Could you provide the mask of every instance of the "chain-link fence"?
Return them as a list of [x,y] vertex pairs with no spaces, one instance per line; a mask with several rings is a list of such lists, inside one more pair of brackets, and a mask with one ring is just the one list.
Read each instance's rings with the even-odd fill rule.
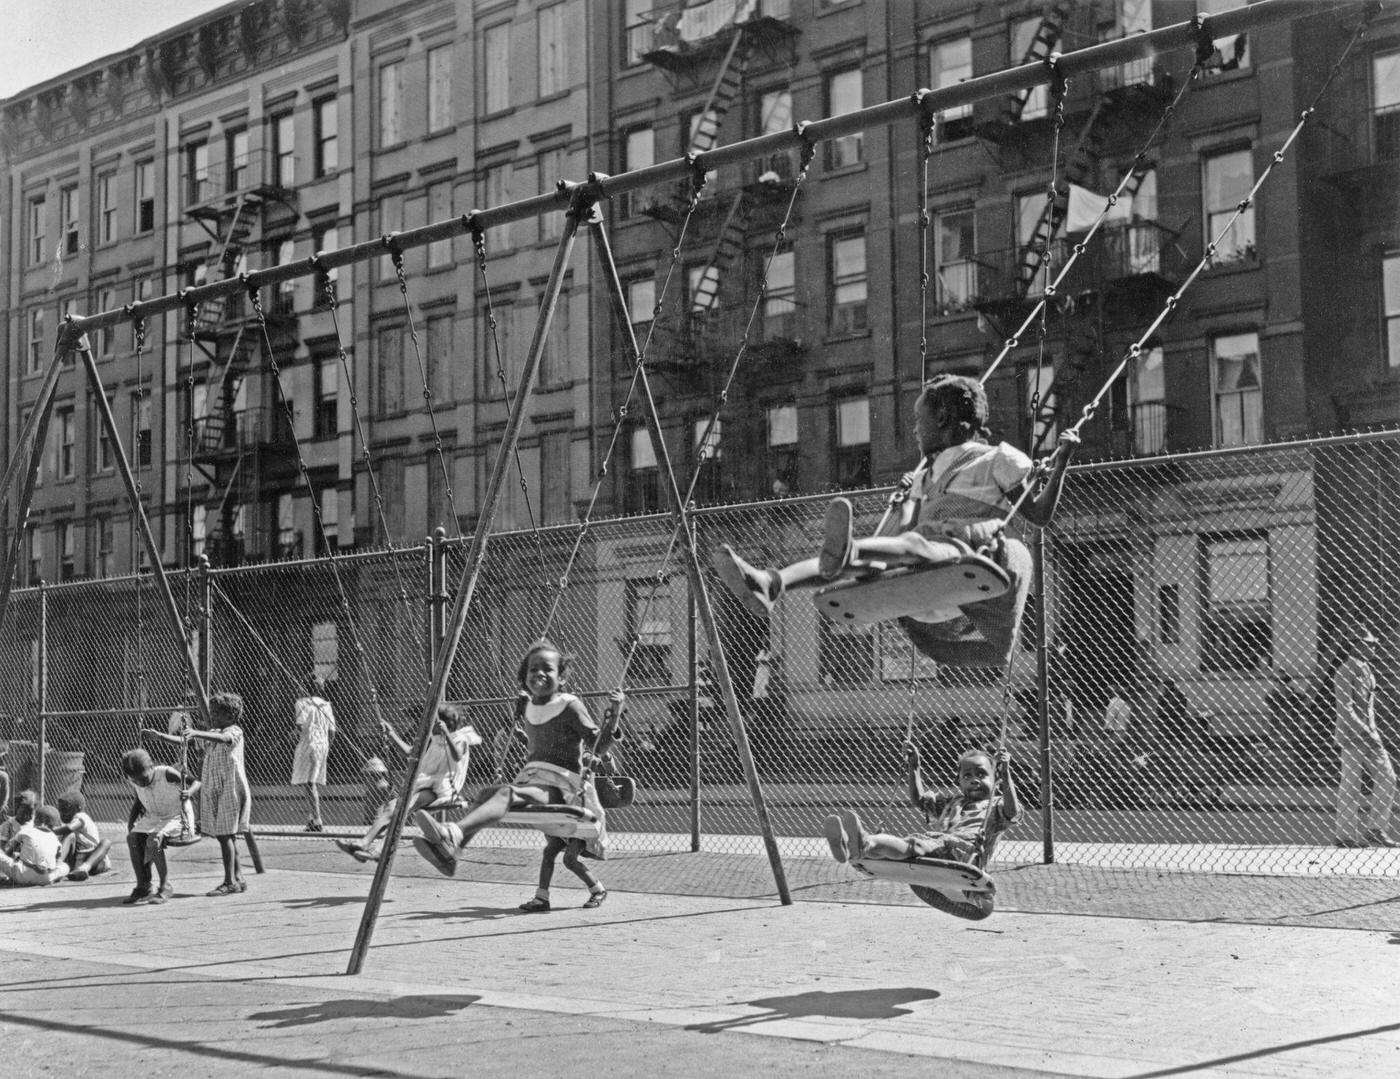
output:
[[[918,831],[920,819],[904,803],[904,742],[911,733],[923,751],[926,781],[947,784],[962,747],[996,744],[1004,727],[1026,816],[998,849],[1003,861],[1059,860],[1233,871],[1316,870],[1323,847],[1327,871],[1394,872],[1397,860],[1382,849],[1333,850],[1338,770],[1329,679],[1351,626],[1375,632],[1381,732],[1395,731],[1400,674],[1400,604],[1391,585],[1400,433],[1074,467],[1055,525],[1043,535],[1046,679],[1038,677],[1038,597],[1033,594],[1011,673],[938,667],[914,651],[896,625],[844,626],[821,617],[809,594],[793,591],[768,618],[750,613],[707,571],[710,595],[774,829],[788,855],[821,855],[821,818],[849,806],[889,831]],[[595,703],[618,684],[629,691],[629,733],[619,753],[640,787],[636,804],[609,815],[616,851],[761,852],[756,816],[713,676],[669,518],[652,516],[493,536],[447,689],[482,736],[468,777],[472,787],[514,770],[509,735],[518,661],[529,641],[546,631],[573,654],[572,687]],[[432,615],[444,616],[465,567],[466,544],[454,540],[408,549],[177,576],[176,598],[208,659],[212,687],[242,693],[256,828],[299,830],[307,812],[304,791],[291,786],[295,701],[320,674],[339,723],[322,810],[331,830],[359,828],[367,810],[359,772],[365,757],[389,755],[380,722],[410,733],[428,683]],[[98,816],[121,821],[129,801],[115,767],[121,752],[181,708],[186,679],[166,612],[148,578],[72,584],[15,593],[0,638],[0,726],[14,789],[38,783],[40,742],[46,742],[45,796],[81,782]],[[821,498],[699,510],[694,518],[702,556],[725,541],[756,563],[777,565],[812,554],[820,543]],[[885,491],[856,494],[857,530],[872,528],[885,506]],[[520,843],[498,828],[484,842]],[[433,592],[435,558],[445,587]]]

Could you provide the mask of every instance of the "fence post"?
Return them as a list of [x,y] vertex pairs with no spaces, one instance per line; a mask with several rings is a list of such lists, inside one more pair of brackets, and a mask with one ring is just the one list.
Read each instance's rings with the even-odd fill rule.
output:
[[689,723],[687,745],[688,753],[690,789],[689,793],[691,838],[691,851],[698,852],[701,848],[701,784],[700,780],[701,752],[699,733],[699,666],[696,628],[697,616],[695,591],[688,588],[688,676],[689,688],[687,712]]
[[1048,654],[1046,636],[1045,569],[1045,529],[1036,529],[1032,546],[1037,669],[1037,703],[1039,734],[1040,770],[1040,793],[1043,839],[1043,864],[1054,864],[1054,851],[1053,766],[1051,756],[1052,745],[1050,727]]
[[47,587],[42,578],[39,583],[39,614],[37,700],[38,716],[37,789],[39,805],[46,804],[45,774],[46,770],[48,657],[47,646]]
[[200,554],[198,569],[200,615],[199,650],[198,663],[203,679],[206,692],[212,683],[212,653],[211,637],[213,624],[212,605],[212,582],[210,562],[206,554]]
[[447,605],[450,598],[446,590],[446,530],[439,525],[434,531],[427,544],[429,567],[429,594],[427,603],[428,625],[427,639],[428,645],[428,669],[430,677],[446,636]]

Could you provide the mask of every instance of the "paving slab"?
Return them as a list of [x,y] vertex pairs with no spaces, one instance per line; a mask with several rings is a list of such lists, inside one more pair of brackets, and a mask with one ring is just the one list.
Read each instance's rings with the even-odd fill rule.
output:
[[603,866],[612,894],[599,910],[582,910],[583,890],[556,886],[554,912],[530,917],[514,909],[530,892],[536,854],[528,849],[472,849],[458,879],[441,878],[406,849],[401,853],[362,974],[344,974],[370,877],[322,841],[265,841],[267,869],[242,896],[206,898],[219,879],[212,842],[178,853],[171,873],[178,896],[163,906],[123,907],[130,872],[42,889],[0,889],[0,1028],[6,1032],[8,1075],[165,1073],[208,1074],[456,1075],[523,1067],[597,1067],[615,1075],[741,1075],[768,1069],[826,1075],[1162,1075],[1315,1076],[1400,1074],[1400,931],[1394,879],[1179,875],[1049,866],[998,877],[1002,908],[984,923],[961,922],[932,911],[887,882],[857,880],[834,862],[791,863],[788,874],[798,903],[781,906],[762,858],[701,854],[617,859]]

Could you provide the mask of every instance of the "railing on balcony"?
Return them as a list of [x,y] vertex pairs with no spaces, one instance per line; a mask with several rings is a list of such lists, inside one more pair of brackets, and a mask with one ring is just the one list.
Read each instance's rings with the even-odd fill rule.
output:
[[1373,158],[1376,163],[1400,161],[1400,104],[1375,109],[1372,113],[1372,138]]
[[701,3],[688,4],[682,3],[659,7],[642,15],[644,22],[625,28],[628,63],[636,64],[650,53],[663,50],[682,52],[699,47],[738,22],[762,18],[786,21],[791,18],[791,0],[706,0]]
[[[1338,175],[1372,167],[1400,163],[1400,104],[1372,108],[1369,112],[1329,115],[1325,124],[1319,125],[1315,138],[1321,140],[1327,175]],[[1400,176],[1400,169],[1390,167],[1384,174],[1391,177]]]
[[194,424],[195,453],[201,456],[218,455],[235,451],[248,451],[264,445],[285,445],[292,442],[292,434],[284,408],[250,408],[230,410],[216,407],[210,415],[197,418]]
[[188,210],[225,204],[241,195],[260,192],[286,199],[291,192],[289,161],[285,157],[280,161],[270,150],[250,150],[224,162],[223,176],[216,176],[213,165],[203,167],[185,176],[186,204]]

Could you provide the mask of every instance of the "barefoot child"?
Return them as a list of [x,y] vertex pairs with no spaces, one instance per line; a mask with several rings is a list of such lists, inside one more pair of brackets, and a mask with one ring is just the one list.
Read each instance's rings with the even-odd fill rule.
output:
[[[186,788],[184,774],[171,766],[155,765],[148,751],[140,748],[126,751],[121,760],[121,772],[134,789],[135,796],[128,819],[127,847],[138,882],[123,903],[129,905],[162,904],[174,893],[169,881],[165,847],[170,838],[180,835],[184,827],[189,802],[200,786],[197,782]],[[158,884],[152,888],[152,867],[158,876]]]
[[111,842],[102,838],[95,822],[85,810],[85,797],[79,792],[74,791],[60,796],[57,800],[57,808],[62,824],[56,833],[62,841],[61,856],[69,868],[67,879],[76,883],[111,870],[109,854]]
[[[463,722],[460,712],[455,706],[444,704],[438,710],[434,731],[424,752],[410,794],[410,813],[438,802],[450,802],[458,797],[467,778],[471,747],[483,742],[471,725]],[[335,840],[336,846],[362,863],[376,859],[381,855],[375,845],[386,830],[397,806],[397,798],[391,795],[381,807],[360,841]],[[383,727],[384,734],[405,755],[412,749],[386,721]],[[373,775],[366,771],[366,781],[376,780],[381,773],[376,769]],[[386,768],[381,776],[387,792],[388,776]]]
[[224,874],[224,882],[206,894],[210,896],[226,896],[247,891],[247,886],[242,877],[237,844],[238,836],[248,831],[251,803],[251,791],[245,771],[244,733],[241,726],[245,704],[240,694],[221,692],[212,695],[209,700],[210,730],[189,729],[184,737],[208,742],[203,762],[200,819],[203,831],[216,837],[219,843]]
[[[415,848],[445,875],[453,875],[460,852],[480,830],[502,819],[513,807],[580,802],[593,812],[599,821],[599,837],[586,845],[595,856],[603,855],[603,813],[591,784],[585,785],[581,774],[585,749],[602,754],[615,736],[615,725],[626,699],[620,690],[611,692],[609,714],[602,734],[579,698],[563,691],[569,660],[551,641],[541,639],[530,646],[519,667],[518,682],[529,697],[519,706],[527,743],[527,762],[510,785],[493,785],[482,790],[461,820],[440,827],[428,812],[418,810],[414,819],[424,836],[414,842]],[[606,895],[606,888],[587,870],[567,843],[562,847],[548,843],[536,898],[546,905],[554,858],[562,850],[566,850],[565,865],[587,885],[590,895],[585,907],[598,907]],[[549,907],[527,905],[521,909],[544,910]]]
[[[865,832],[857,814],[850,810],[825,818],[824,829],[834,858],[839,862],[874,860],[902,861],[925,857],[963,862],[983,868],[990,862],[999,835],[1019,818],[1019,803],[1009,767],[1010,753],[1005,748],[998,750],[994,759],[977,748],[963,753],[957,764],[958,791],[928,791],[924,786],[920,772],[921,758],[916,746],[907,743],[908,792],[911,805],[923,811],[932,828],[924,833],[905,836]],[[978,908],[982,916],[989,912],[994,898],[989,893],[966,892],[967,903]],[[1001,794],[995,794],[994,776],[1000,778]]]
[[916,406],[915,426],[922,464],[904,479],[914,497],[904,499],[892,524],[893,533],[856,540],[852,535],[852,506],[847,499],[837,498],[828,503],[821,554],[778,569],[757,569],[724,544],[714,553],[714,566],[724,584],[753,611],[766,614],[787,588],[820,585],[840,578],[857,562],[878,562],[886,567],[949,564],[982,547],[1010,577],[1010,587],[1000,595],[964,605],[958,618],[934,611],[898,620],[914,645],[940,664],[971,667],[1004,667],[1014,645],[1032,574],[1031,554],[1022,542],[1000,535],[1003,519],[1020,502],[1019,513],[1034,525],[1048,525],[1057,506],[1070,456],[1079,439],[1076,433],[1065,430],[1049,476],[1035,497],[1019,502],[1027,484],[1034,482],[1035,466],[1025,454],[1006,443],[990,444],[986,392],[975,378],[940,374],[926,382]]
[[51,806],[40,806],[34,812],[32,821],[23,824],[15,837],[16,854],[0,854],[0,880],[19,886],[44,886],[62,880],[69,868],[60,855],[60,841],[54,831],[60,824],[58,810]]

